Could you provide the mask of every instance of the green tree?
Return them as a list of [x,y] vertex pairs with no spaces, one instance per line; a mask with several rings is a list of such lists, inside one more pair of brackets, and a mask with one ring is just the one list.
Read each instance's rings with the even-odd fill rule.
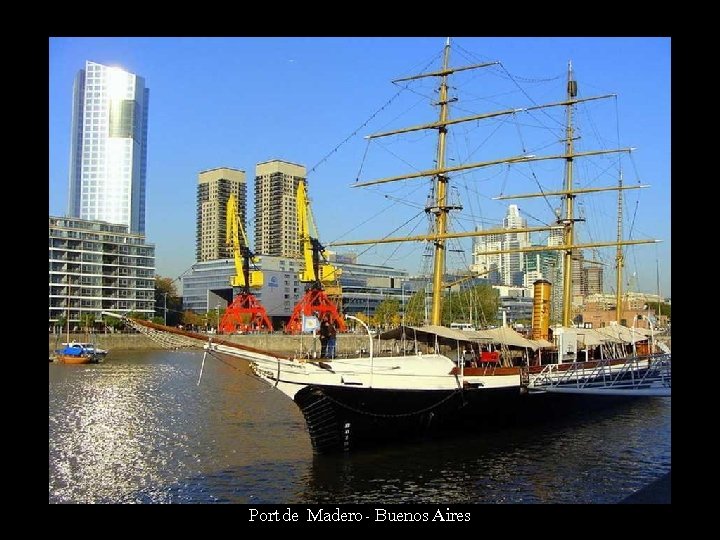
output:
[[[446,292],[443,297],[441,316],[441,323],[446,326],[453,322],[468,322],[472,321],[476,324],[491,324],[495,322],[499,299],[497,291],[489,285],[479,285],[457,292]],[[409,325],[421,325],[425,319],[425,309],[426,297],[424,291],[417,291],[410,298],[406,305],[405,322]],[[431,300],[427,298],[428,305]]]
[[178,294],[174,279],[157,275],[155,277],[155,304],[156,316],[162,318],[161,325],[165,319],[165,313],[167,308],[167,326],[175,326],[181,322],[183,314],[182,309],[182,299]]
[[96,314],[91,312],[86,312],[81,314],[80,324],[82,328],[83,328],[85,332],[89,332],[94,327],[96,316]]
[[405,316],[405,324],[415,326],[422,325],[425,318],[425,294],[423,290],[414,292],[406,303]]
[[396,319],[400,309],[400,303],[398,300],[390,298],[386,298],[378,304],[375,310],[374,319],[376,325],[383,329],[387,329],[393,325],[393,321]]
[[494,289],[488,284],[483,284],[455,293],[452,302],[453,311],[452,315],[457,322],[470,322],[471,319],[476,325],[488,325],[496,322],[497,312],[499,304],[499,296],[498,291]]
[[58,316],[57,321],[54,325],[59,328],[59,333],[62,333],[66,331],[67,320],[67,316],[64,312]]
[[108,328],[113,329],[113,331],[119,331],[123,328],[123,323],[121,319],[115,317],[105,316],[102,319],[103,324]]
[[[222,318],[226,310],[225,307],[221,309],[213,309],[208,311],[205,315],[206,320],[208,325],[215,328],[218,328],[219,322]],[[250,315],[248,314],[243,322],[247,324],[250,320]]]

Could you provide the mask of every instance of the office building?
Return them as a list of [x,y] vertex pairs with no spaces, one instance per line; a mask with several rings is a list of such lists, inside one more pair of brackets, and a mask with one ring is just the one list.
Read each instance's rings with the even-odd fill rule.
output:
[[149,91],[143,78],[116,67],[88,61],[75,77],[73,100],[68,205],[68,216],[84,219],[126,225],[131,233],[145,234],[145,222],[148,112]]
[[[478,237],[474,242],[473,249],[474,264],[471,269],[481,275],[485,275],[491,284],[514,286],[523,286],[525,269],[524,264],[523,253],[506,253],[484,254],[484,252],[499,251],[522,248],[530,246],[530,237],[528,232],[507,232]],[[503,221],[503,229],[510,231],[514,229],[527,228],[527,221],[520,216],[518,205],[509,205],[507,213]]]
[[[377,305],[389,297],[404,301],[419,286],[410,284],[410,278],[406,271],[384,266],[359,264],[354,257],[332,255],[329,260],[343,271],[340,281],[342,289],[342,312],[352,314],[363,313],[373,315]],[[262,304],[273,321],[275,327],[279,328],[278,321],[287,321],[296,305],[305,294],[305,284],[299,281],[299,274],[303,264],[300,259],[259,255],[257,268],[263,270],[264,280],[263,288],[250,290]],[[235,273],[234,261],[229,259],[196,263],[182,279],[183,297],[183,309],[203,313],[219,306],[223,310],[232,299],[233,291],[229,281]]]

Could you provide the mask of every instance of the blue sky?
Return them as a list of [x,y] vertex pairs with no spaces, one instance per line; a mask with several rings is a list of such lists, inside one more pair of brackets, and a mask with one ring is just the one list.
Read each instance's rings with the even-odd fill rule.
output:
[[[118,66],[144,77],[150,93],[146,234],[156,246],[157,274],[176,278],[194,263],[197,173],[221,165],[247,171],[251,225],[255,163],[276,158],[306,165],[315,219],[323,242],[423,233],[427,228],[423,210],[429,185],[428,180],[409,180],[372,188],[352,188],[351,183],[433,167],[435,132],[421,132],[366,142],[367,134],[436,120],[437,111],[426,102],[434,96],[432,83],[424,79],[402,90],[390,80],[437,68],[445,38],[273,38],[50,38],[49,48],[49,214],[64,215],[67,209],[68,165],[73,77],[87,60]],[[631,156],[576,159],[575,177],[581,187],[614,186],[621,166],[625,184],[650,183],[651,189],[626,191],[624,237],[661,239],[663,243],[627,249],[626,285],[632,289],[656,292],[658,268],[662,295],[670,296],[670,38],[562,38],[453,38],[452,66],[497,60],[503,66],[466,72],[451,81],[451,95],[459,98],[450,108],[453,117],[564,100],[568,60],[572,61],[581,97],[614,93],[619,97],[577,107],[578,150],[620,147],[636,147]],[[480,223],[487,227],[500,222],[508,204],[517,203],[531,226],[547,222],[558,200],[493,201],[497,195],[562,189],[562,163],[542,161],[530,166],[492,167],[453,177],[453,195],[465,211],[452,222],[456,230],[468,230]],[[550,146],[563,137],[564,107],[459,125],[449,135],[448,164],[495,159],[514,155],[559,153],[561,146]],[[613,241],[616,234],[616,193],[577,198],[578,213],[586,220],[577,227],[582,242]],[[422,243],[356,248],[361,262],[392,265],[416,273],[424,268]],[[471,262],[469,240],[457,243],[448,257],[448,267],[461,269]],[[603,249],[594,254],[605,266],[606,293],[614,288],[613,249]]]

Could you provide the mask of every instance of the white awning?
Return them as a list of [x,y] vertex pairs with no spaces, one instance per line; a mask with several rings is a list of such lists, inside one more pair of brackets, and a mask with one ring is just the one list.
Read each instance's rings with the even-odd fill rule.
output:
[[641,328],[631,328],[620,325],[615,324],[597,329],[597,332],[603,335],[625,343],[632,343],[647,340],[650,334],[649,330]]
[[513,329],[506,327],[475,331],[463,331],[435,325],[428,325],[423,327],[402,326],[380,334],[380,339],[400,339],[404,330],[406,339],[424,339],[425,336],[434,335],[444,339],[465,342],[481,342],[499,344],[536,350],[541,346],[537,343],[527,339]]

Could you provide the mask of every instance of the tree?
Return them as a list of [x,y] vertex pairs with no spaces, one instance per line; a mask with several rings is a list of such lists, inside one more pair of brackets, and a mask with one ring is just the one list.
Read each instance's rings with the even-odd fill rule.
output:
[[370,319],[366,314],[365,312],[356,312],[354,316],[361,321],[369,326],[370,326]]
[[425,294],[424,289],[413,293],[412,295],[406,303],[405,316],[405,325],[422,325],[425,319]]
[[80,325],[84,328],[85,332],[89,332],[94,326],[96,317],[95,313],[90,312],[86,312],[81,314]]
[[396,319],[400,309],[400,303],[398,300],[390,298],[386,298],[376,306],[374,317],[376,325],[384,329],[386,329],[392,325],[394,320]]
[[452,322],[469,322],[472,320],[475,324],[479,323],[483,325],[495,323],[499,300],[498,291],[494,289],[489,285],[483,284],[455,293],[450,294],[449,302],[444,303],[449,306],[449,310],[443,310],[443,324],[449,325]]
[[187,326],[198,327],[204,325],[205,321],[204,317],[190,310],[186,310],[182,315],[182,324]]
[[[214,309],[210,310],[206,313],[205,318],[209,326],[213,327],[218,328],[219,322],[227,309],[223,308],[221,309]],[[241,322],[247,324],[250,320],[250,314],[245,314],[241,319],[246,319]]]
[[[660,306],[658,316],[662,315],[666,315],[669,319],[671,315],[671,304],[661,302],[659,306]],[[654,307],[657,312],[657,305],[651,307]]]
[[61,313],[63,314],[58,315],[56,326],[60,328],[59,333],[65,332],[66,330],[67,320],[67,316],[65,313]]
[[178,294],[174,279],[157,275],[155,277],[155,307],[157,316],[163,319],[161,323],[165,322],[165,313],[167,313],[167,326],[175,326],[180,323],[183,315],[182,308],[182,299]]
[[105,316],[102,319],[103,324],[108,328],[110,328],[114,331],[119,331],[123,328],[123,323],[121,319],[115,317]]
[[[457,292],[449,292],[444,295],[442,306],[441,321],[443,325],[448,325],[453,322],[471,322],[485,324],[495,323],[499,300],[498,292],[489,285],[483,284]],[[405,321],[406,325],[421,325],[425,320],[425,303],[430,301],[426,296],[424,290],[414,292],[406,304]]]

